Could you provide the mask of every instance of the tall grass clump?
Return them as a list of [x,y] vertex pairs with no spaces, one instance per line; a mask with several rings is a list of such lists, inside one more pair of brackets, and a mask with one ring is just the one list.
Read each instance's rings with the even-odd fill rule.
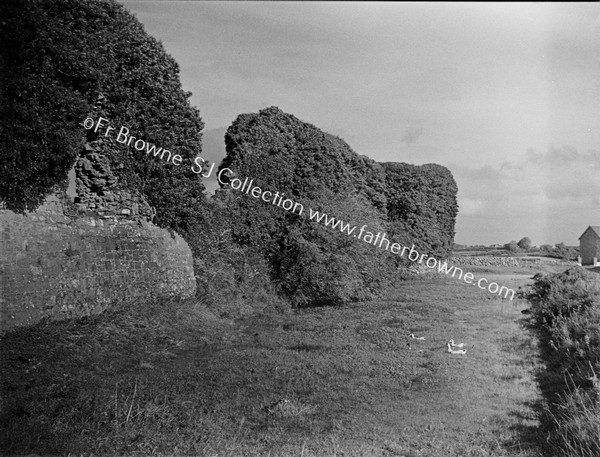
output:
[[597,389],[592,391],[576,387],[564,396],[560,402],[556,405],[555,410],[550,417],[553,419],[557,433],[552,441],[557,444],[558,455],[568,457],[595,457],[600,456],[600,404]]
[[600,371],[600,276],[579,267],[573,267],[559,274],[545,275],[537,279],[527,296],[532,305],[533,323],[542,342],[542,355],[545,361],[545,368],[539,377],[540,385],[548,403],[541,421],[548,432],[548,454],[564,457],[591,457],[600,455],[600,386],[597,375]]

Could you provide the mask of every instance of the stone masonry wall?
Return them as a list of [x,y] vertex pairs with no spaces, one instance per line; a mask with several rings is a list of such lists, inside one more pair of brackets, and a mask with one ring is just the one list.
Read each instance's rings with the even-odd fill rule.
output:
[[505,266],[516,267],[521,265],[518,259],[513,257],[482,256],[453,256],[450,260],[453,265],[469,266]]
[[[115,140],[89,131],[86,133],[93,138],[86,139],[73,168],[76,194],[74,201],[77,213],[101,217],[109,216],[118,219],[143,220],[152,221],[156,215],[155,209],[151,207],[143,196],[120,183],[113,169],[124,169],[125,165],[122,159],[115,159],[114,150]],[[94,117],[107,114],[103,110],[106,99],[104,95],[100,94],[94,106]],[[112,162],[109,156],[113,157]],[[121,156],[117,154],[117,158]]]
[[97,314],[119,301],[138,299],[145,300],[163,296],[189,297],[194,295],[196,287],[190,248],[180,236],[159,228],[144,220],[126,220],[113,217],[67,217],[58,198],[51,196],[43,206],[34,213],[19,215],[7,210],[0,209],[0,334],[17,326],[34,324],[43,318],[62,319]]
[[451,257],[449,263],[461,266],[478,266],[501,267],[538,267],[543,264],[547,264],[564,265],[568,266],[577,264],[575,262],[561,259],[552,259],[546,258],[542,259],[534,257],[503,257],[490,255],[472,256],[463,256],[459,255]]
[[93,141],[85,144],[76,162],[74,169],[76,177],[76,189],[77,197],[75,198],[76,208],[79,214],[87,214],[99,216],[111,216],[118,219],[152,220],[155,215],[155,211],[141,195],[137,195],[127,190],[117,188],[118,181],[112,170],[108,158],[101,152],[102,141]]

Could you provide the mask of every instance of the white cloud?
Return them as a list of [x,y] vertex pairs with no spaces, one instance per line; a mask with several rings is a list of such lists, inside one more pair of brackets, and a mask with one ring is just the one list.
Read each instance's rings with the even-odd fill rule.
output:
[[356,151],[379,161],[433,162],[448,166],[455,173],[462,210],[457,223],[458,240],[500,242],[527,235],[548,242],[576,240],[581,225],[600,224],[599,152],[586,152],[600,145],[600,40],[597,3],[452,3],[302,2],[144,2],[124,0],[125,6],[135,11],[149,33],[160,39],[181,65],[184,88],[193,92],[192,103],[198,106],[208,129],[230,124],[240,113],[259,110],[265,100],[327,131],[352,133],[345,137]]
[[[459,190],[459,227],[470,232],[462,234],[461,239],[466,240],[471,236],[478,238],[480,242],[502,242],[511,236],[498,237],[514,225],[515,229],[514,237],[527,235],[542,242],[555,243],[562,240],[575,245],[578,232],[587,226],[600,223],[600,151],[581,153],[572,147],[566,145],[561,147],[551,147],[543,154],[530,149],[522,161],[517,163],[505,162],[497,169],[487,166],[476,169],[451,165]],[[489,221],[496,221],[491,228]]]

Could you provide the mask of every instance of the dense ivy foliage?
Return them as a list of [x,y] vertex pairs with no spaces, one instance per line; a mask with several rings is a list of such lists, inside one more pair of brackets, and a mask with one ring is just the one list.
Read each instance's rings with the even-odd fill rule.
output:
[[[198,111],[189,105],[189,94],[181,89],[178,64],[164,50],[162,44],[146,34],[140,21],[113,0],[6,0],[0,4],[0,61],[2,78],[0,84],[0,197],[10,209],[33,209],[54,186],[64,184],[67,174],[84,142],[98,139],[81,125],[86,116],[107,118],[116,129],[125,126],[138,138],[165,148],[184,157],[184,163],[179,168],[114,141],[102,143],[102,153],[108,156],[121,187],[141,192],[157,210],[157,223],[186,232],[197,218],[197,209],[204,199],[202,181],[191,171],[190,160],[200,153],[202,123]],[[101,93],[104,103],[94,105]]]
[[386,209],[385,188],[385,180],[380,165],[367,157],[358,155],[341,138],[325,133],[313,125],[301,121],[294,116],[286,113],[275,107],[260,110],[259,114],[243,114],[238,117],[226,133],[226,144],[227,156],[223,162],[222,167],[233,165],[234,170],[253,176],[263,176],[270,185],[277,189],[285,189],[287,195],[315,200],[322,200],[321,192],[326,189],[338,194],[357,192],[365,195],[372,204],[382,211]]
[[444,258],[451,253],[455,232],[455,220],[458,210],[456,198],[457,186],[450,171],[444,167],[434,164],[429,164],[418,166],[402,163],[387,162],[382,164],[386,171],[387,199],[388,203],[387,207],[391,233],[398,239],[413,243],[419,251]]
[[384,172],[381,167],[371,159],[356,155],[344,141],[271,106],[257,114],[241,114],[228,130],[226,136],[227,156],[219,169],[229,168],[239,177],[250,177],[263,189],[281,193],[292,200],[303,204],[305,213],[301,216],[257,199],[231,191],[221,198],[228,199],[228,205],[236,216],[232,228],[234,239],[263,253],[271,264],[273,278],[283,292],[299,305],[340,302],[367,297],[380,288],[392,273],[385,255],[375,256],[376,247],[355,240],[348,235],[308,220],[309,207],[354,224],[368,224],[371,230],[384,230],[386,205]]
[[421,252],[446,256],[452,247],[456,210],[456,185],[449,171],[437,165],[414,166],[403,164],[379,164],[371,159],[357,154],[342,140],[273,107],[255,114],[241,114],[228,130],[226,136],[227,156],[219,169],[231,169],[237,177],[254,179],[254,183],[264,189],[285,194],[289,198],[304,205],[306,213],[300,216],[233,190],[221,196],[237,217],[231,222],[234,239],[263,253],[270,262],[273,277],[283,291],[297,304],[336,303],[369,297],[390,281],[401,259],[339,231],[309,220],[308,207],[357,226],[365,224],[372,233],[386,232],[397,241],[409,246],[414,242]]

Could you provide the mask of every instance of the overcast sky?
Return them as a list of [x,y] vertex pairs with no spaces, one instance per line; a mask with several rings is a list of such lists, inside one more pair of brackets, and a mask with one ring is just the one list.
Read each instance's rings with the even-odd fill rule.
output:
[[229,126],[237,115],[273,105],[346,140],[355,151],[379,161],[440,164],[450,168],[457,182],[459,209],[455,242],[470,244],[506,243],[529,235],[535,245],[563,242],[574,246],[588,225],[600,225],[600,5],[596,3],[510,3],[411,3],[122,1],[145,26],[147,32],[162,41],[167,51],[179,62],[184,89],[193,92],[191,103],[199,108],[207,130]]

